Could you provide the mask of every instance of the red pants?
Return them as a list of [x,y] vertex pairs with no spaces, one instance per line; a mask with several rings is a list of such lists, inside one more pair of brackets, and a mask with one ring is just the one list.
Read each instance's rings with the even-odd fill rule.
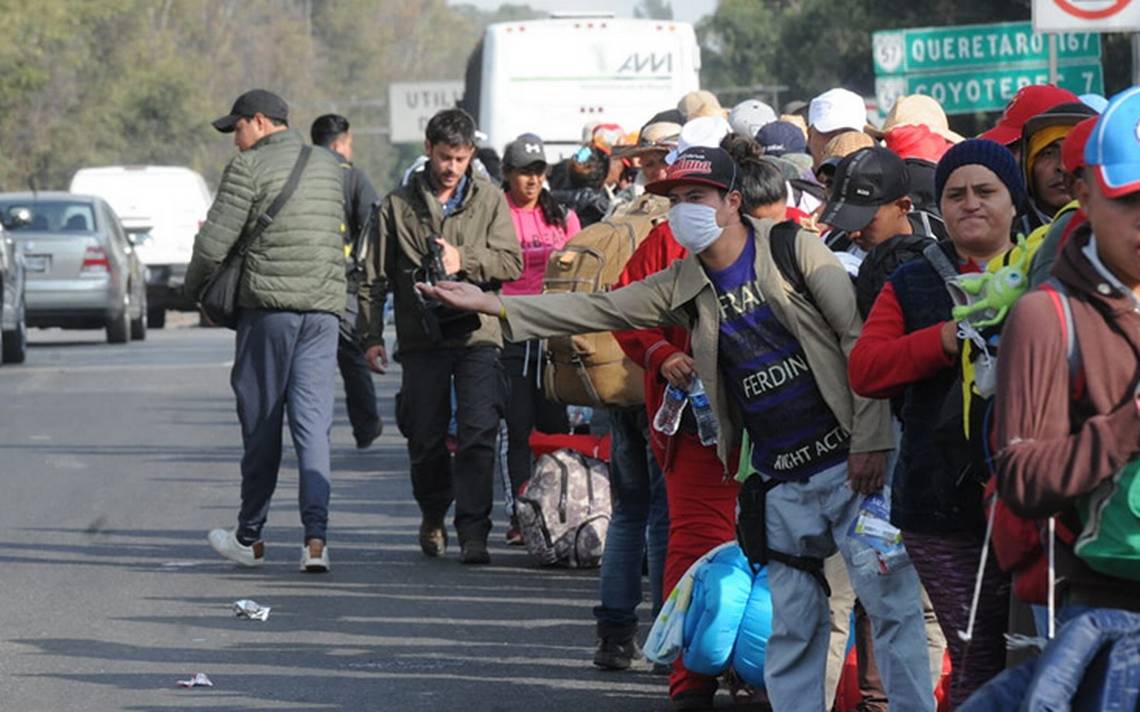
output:
[[[688,436],[678,436],[674,442],[674,459],[666,473],[666,487],[670,524],[663,582],[665,594],[671,592],[684,574],[695,561],[714,547],[735,538],[735,518],[738,484],[730,475],[725,475],[723,466],[717,457],[715,448],[702,446],[696,439]],[[669,680],[670,697],[689,690],[717,688],[716,678],[691,672],[685,669],[680,658],[674,664]]]

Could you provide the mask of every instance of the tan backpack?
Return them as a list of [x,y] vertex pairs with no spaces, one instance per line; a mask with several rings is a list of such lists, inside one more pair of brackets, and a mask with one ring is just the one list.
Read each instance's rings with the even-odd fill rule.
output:
[[[543,285],[543,293],[598,292],[609,290],[618,279],[628,260],[656,223],[665,217],[669,202],[660,197],[647,195],[637,200],[619,215],[607,218],[586,228],[570,239],[562,249],[551,254],[546,267]],[[545,395],[551,400],[571,405],[627,407],[644,403],[643,369],[626,356],[610,331],[548,339],[544,380]]]

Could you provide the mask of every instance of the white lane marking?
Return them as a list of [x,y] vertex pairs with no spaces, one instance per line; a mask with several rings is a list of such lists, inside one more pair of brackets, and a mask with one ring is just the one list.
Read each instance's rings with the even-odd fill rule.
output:
[[233,366],[232,362],[223,362],[192,364],[132,364],[128,363],[100,365],[78,366],[37,366],[9,368],[0,369],[0,377],[44,373],[112,372],[117,371],[161,371],[208,368],[229,368]]

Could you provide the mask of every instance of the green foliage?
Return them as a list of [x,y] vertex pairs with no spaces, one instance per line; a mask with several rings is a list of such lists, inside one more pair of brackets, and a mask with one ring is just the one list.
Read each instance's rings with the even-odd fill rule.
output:
[[721,0],[715,13],[698,26],[703,52],[703,84],[710,87],[779,84],[790,87],[787,96],[808,98],[833,86],[844,86],[869,96],[875,92],[871,53],[871,33],[884,29],[1025,20],[1029,18],[1028,0],[998,3],[987,0],[843,0]]
[[0,0],[7,38],[0,51],[0,190],[23,190],[33,178],[40,188],[65,188],[76,168],[94,165],[155,163],[189,165],[214,182],[234,149],[231,139],[212,130],[208,122],[227,111],[238,93],[257,86],[280,93],[291,104],[290,124],[305,135],[315,116],[334,110],[348,116],[357,133],[356,160],[384,191],[418,152],[417,146],[394,147],[374,129],[387,125],[387,85],[393,81],[462,78],[466,58],[488,23],[543,16],[524,4],[506,4],[493,14],[445,4],[445,0],[275,0],[36,0]]

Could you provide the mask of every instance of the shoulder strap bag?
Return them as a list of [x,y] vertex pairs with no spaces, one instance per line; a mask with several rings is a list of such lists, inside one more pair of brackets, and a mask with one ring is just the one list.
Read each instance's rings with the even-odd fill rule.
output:
[[276,216],[295,190],[312,150],[312,146],[304,145],[284,186],[265,212],[259,216],[254,226],[240,237],[225,258],[203,286],[198,296],[201,307],[207,318],[215,324],[236,330],[238,319],[238,293],[246,255],[249,248],[273,222]]

